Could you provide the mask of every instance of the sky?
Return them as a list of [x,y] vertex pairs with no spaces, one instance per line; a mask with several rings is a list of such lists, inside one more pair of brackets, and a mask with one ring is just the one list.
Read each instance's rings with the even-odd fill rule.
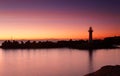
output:
[[90,26],[94,29],[93,36],[95,38],[102,38],[110,36],[120,36],[120,0],[0,0],[0,39],[87,39],[88,37],[88,30]]

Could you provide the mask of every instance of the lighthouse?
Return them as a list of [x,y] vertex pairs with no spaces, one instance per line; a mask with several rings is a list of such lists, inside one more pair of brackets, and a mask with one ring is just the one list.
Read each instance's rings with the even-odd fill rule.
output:
[[89,31],[88,29],[89,35],[89,43],[92,43],[93,40],[92,35],[93,31],[92,27],[89,27]]

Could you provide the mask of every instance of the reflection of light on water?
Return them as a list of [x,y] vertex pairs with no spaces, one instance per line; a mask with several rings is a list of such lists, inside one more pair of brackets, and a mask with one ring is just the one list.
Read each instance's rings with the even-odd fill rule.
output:
[[3,67],[4,63],[3,62],[3,52],[1,48],[0,51],[0,74],[4,68]]
[[3,53],[3,52],[0,48],[0,64],[3,56],[2,57]]
[[[24,49],[20,49],[10,50],[0,49],[0,76],[82,76],[87,74],[90,72],[96,71],[97,70],[103,66],[110,64],[110,65],[113,64],[113,65],[120,64],[119,56],[120,54],[120,49],[107,49],[109,50],[104,49],[92,51],[83,50],[69,49],[64,48],[60,49]],[[8,70],[9,69],[11,70]]]
[[93,72],[94,68],[93,67],[93,50],[91,49],[87,52],[89,53],[88,58],[89,56],[89,71],[90,73]]

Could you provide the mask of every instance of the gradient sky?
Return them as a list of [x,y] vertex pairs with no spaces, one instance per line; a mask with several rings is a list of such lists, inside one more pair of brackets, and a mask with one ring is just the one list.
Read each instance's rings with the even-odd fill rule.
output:
[[88,38],[88,29],[91,25],[93,27],[94,31],[94,38],[103,38],[109,36],[116,36],[120,35],[120,0],[0,0],[0,39],[11,39],[11,37],[14,39],[47,39],[51,38],[60,39],[84,39]]

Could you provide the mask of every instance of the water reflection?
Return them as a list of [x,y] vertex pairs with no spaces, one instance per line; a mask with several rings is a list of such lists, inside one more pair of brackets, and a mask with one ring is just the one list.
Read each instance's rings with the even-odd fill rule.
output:
[[88,53],[90,54],[88,56],[89,60],[89,71],[90,73],[93,72],[93,49],[89,49]]
[[119,56],[120,54],[120,49],[110,49],[106,50],[104,49],[98,50],[94,50],[90,49],[89,51],[87,50],[81,50],[71,49],[67,49],[63,48],[65,49],[47,49],[25,50],[20,50],[22,49],[16,50],[6,50],[0,49],[0,76],[82,76],[90,72],[96,71],[97,70],[101,67],[105,65],[112,65],[110,64],[116,65],[120,64]]

